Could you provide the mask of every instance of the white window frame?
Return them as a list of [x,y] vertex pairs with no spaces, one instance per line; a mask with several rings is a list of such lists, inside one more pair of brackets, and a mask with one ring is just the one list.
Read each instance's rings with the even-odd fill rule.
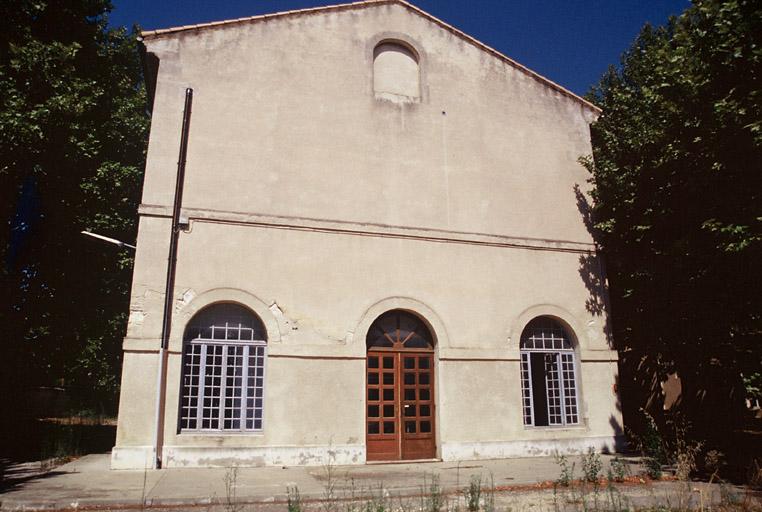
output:
[[[264,413],[267,349],[267,343],[264,337],[264,328],[258,317],[247,310],[245,314],[249,317],[246,322],[225,316],[230,310],[219,309],[219,318],[214,317],[212,325],[202,325],[192,320],[188,330],[190,334],[184,342],[182,356],[182,372],[178,421],[180,433],[222,433],[226,434],[260,432],[264,430]],[[206,377],[210,368],[220,370],[210,379],[219,379],[218,384]],[[227,400],[240,400],[240,404],[233,407],[226,407]],[[239,374],[230,376],[233,381],[230,385],[228,371],[240,368]],[[226,412],[237,411],[237,413],[226,418]],[[220,357],[219,365],[209,358]],[[242,311],[242,306],[230,304]],[[214,390],[220,390],[216,396]],[[221,304],[216,307],[229,305]]]
[[[560,421],[550,419],[559,416],[556,412],[551,412],[550,380],[551,376],[549,371],[545,370],[546,386],[546,402],[548,418],[548,426],[542,425],[536,428],[550,428],[580,425],[580,419],[578,371],[574,349],[566,331],[557,321],[547,318],[543,320],[554,322],[558,326],[551,331],[561,330],[562,335],[558,336],[552,331],[548,337],[543,332],[541,337],[532,336],[526,337],[522,334],[520,342],[520,376],[522,392],[522,414],[524,426],[535,427],[534,408],[534,390],[532,384],[531,353],[541,353],[553,357],[556,367],[557,377],[556,381],[559,394],[560,410]],[[568,379],[566,373],[570,367],[572,374],[572,380]]]

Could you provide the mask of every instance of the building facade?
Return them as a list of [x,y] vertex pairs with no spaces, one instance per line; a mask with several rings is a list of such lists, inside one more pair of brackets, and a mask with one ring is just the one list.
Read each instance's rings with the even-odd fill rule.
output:
[[[589,125],[599,113],[595,106],[402,0],[371,1],[143,33],[153,88],[153,112],[140,219],[113,468],[146,468],[158,457],[163,467],[253,465],[361,464],[373,460],[426,459],[454,460],[522,456],[594,448],[613,450],[622,428],[616,387],[617,357],[608,334],[604,279],[585,219],[586,172],[577,159],[591,153]],[[165,374],[159,371],[164,295],[185,88],[194,89],[182,207],[185,228],[179,233],[172,315]]]

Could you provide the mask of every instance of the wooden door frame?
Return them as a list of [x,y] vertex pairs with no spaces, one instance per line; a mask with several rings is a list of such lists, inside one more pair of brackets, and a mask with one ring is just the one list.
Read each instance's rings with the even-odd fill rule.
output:
[[[430,381],[428,385],[430,394],[430,418],[431,428],[430,435],[433,445],[433,458],[437,457],[439,446],[437,425],[438,427],[438,388],[436,382],[438,371],[436,367],[438,360],[435,349],[414,349],[378,347],[372,347],[366,350],[365,380],[364,395],[365,420],[364,424],[366,447],[366,461],[370,460],[368,448],[370,442],[368,428],[369,421],[373,419],[378,421],[380,436],[383,431],[384,418],[383,413],[383,388],[379,387],[379,416],[371,418],[368,414],[369,401],[368,394],[369,387],[368,376],[370,368],[368,363],[371,356],[379,357],[378,373],[383,374],[383,357],[388,354],[394,357],[394,388],[395,392],[394,403],[394,421],[396,441],[396,458],[390,459],[377,459],[382,461],[427,460],[427,458],[417,459],[403,459],[404,429],[404,367],[403,358],[406,354],[413,355],[417,357],[428,356],[431,362],[429,367]],[[413,435],[419,435],[420,420],[416,420],[417,433]],[[383,377],[379,377],[379,385],[383,387]],[[420,408],[419,399],[415,399],[416,406]],[[420,373],[420,369],[416,363],[416,374]],[[420,411],[416,411],[417,419]],[[419,384],[416,380],[416,390]]]

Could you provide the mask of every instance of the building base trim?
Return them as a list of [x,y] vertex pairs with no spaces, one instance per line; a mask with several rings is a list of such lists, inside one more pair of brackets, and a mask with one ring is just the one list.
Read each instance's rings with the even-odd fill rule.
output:
[[145,446],[133,446],[113,447],[111,454],[111,461],[110,468],[116,470],[144,470],[153,468],[154,454],[154,447],[150,445]]
[[553,439],[481,442],[448,442],[443,444],[441,448],[441,456],[443,461],[496,459],[538,456],[552,456],[556,454],[568,455],[582,453],[593,447],[594,451],[613,453],[623,447],[623,438],[619,436],[599,436],[592,437],[557,438]]
[[182,467],[229,467],[233,466],[248,467],[275,466],[318,466],[330,464],[341,465],[364,464],[366,456],[365,446],[360,444],[341,445],[274,446],[246,447],[222,447],[165,445],[163,451],[163,468]]

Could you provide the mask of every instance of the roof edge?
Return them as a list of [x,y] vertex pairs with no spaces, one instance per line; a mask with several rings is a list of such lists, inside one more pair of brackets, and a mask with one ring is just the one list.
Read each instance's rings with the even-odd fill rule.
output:
[[181,26],[147,31],[142,31],[139,36],[143,39],[152,39],[175,34],[181,32],[217,28],[228,25],[249,22],[264,21],[270,19],[333,11],[338,11],[370,7],[385,4],[398,4],[438,25],[442,28],[495,57],[543,84],[577,102],[597,114],[603,112],[600,108],[564,87],[521,64],[509,57],[449,24],[404,0],[360,0],[362,1],[279,12],[220,21]]

